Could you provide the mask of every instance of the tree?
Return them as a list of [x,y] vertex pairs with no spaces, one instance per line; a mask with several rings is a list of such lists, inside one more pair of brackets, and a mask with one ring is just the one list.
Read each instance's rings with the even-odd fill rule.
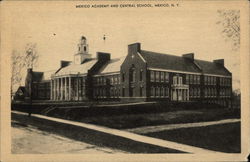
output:
[[19,86],[21,85],[22,77],[21,72],[24,66],[24,64],[22,62],[23,57],[22,56],[20,53],[15,50],[13,50],[11,57],[12,68],[11,71],[12,69],[11,82],[11,94],[12,96],[14,87]]
[[32,67],[37,65],[37,61],[39,57],[39,56],[36,49],[36,44],[32,43],[28,43],[25,48],[25,54],[23,58],[24,63],[24,67],[28,68],[26,69],[30,68],[34,68]]
[[226,41],[230,41],[232,45],[232,49],[236,51],[237,50],[239,49],[240,45],[240,11],[238,10],[218,10],[217,12],[219,15],[220,20],[215,23],[219,25],[221,25],[221,33],[223,37],[224,37]]
[[11,58],[12,63],[12,67],[11,84],[11,95],[13,92],[13,87],[18,86],[20,86],[23,78],[22,74],[23,70],[27,71],[28,68],[32,68],[36,66],[39,56],[36,49],[36,44],[34,43],[27,43],[25,47],[24,52],[18,52],[15,50],[13,50]]

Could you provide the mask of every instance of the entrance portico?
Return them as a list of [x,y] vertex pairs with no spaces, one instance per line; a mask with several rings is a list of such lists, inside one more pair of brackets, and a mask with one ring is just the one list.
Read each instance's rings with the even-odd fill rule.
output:
[[187,85],[172,85],[171,96],[171,100],[174,101],[189,101],[189,86]]
[[51,81],[51,100],[60,101],[76,101],[83,100],[85,97],[85,76],[83,75],[71,75],[59,76],[53,75]]

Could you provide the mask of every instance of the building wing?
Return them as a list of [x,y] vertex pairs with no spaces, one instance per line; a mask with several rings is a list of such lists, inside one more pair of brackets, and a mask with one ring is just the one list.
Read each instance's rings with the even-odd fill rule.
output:
[[55,75],[58,76],[64,75],[75,74],[87,74],[88,70],[92,68],[97,62],[99,60],[95,59],[90,59],[92,60],[89,60],[81,64],[71,64],[67,66],[60,69]]
[[160,69],[177,71],[190,72],[197,73],[201,73],[201,70],[190,60],[183,57],[166,54],[159,53],[142,50],[141,51],[140,53],[147,63],[148,68],[153,68]]
[[195,58],[194,62],[201,68],[203,73],[205,74],[220,75],[225,75],[223,76],[231,75],[231,73],[223,66],[219,64],[212,62],[200,60],[196,60]]
[[107,62],[107,63],[102,66],[102,68],[98,71],[97,75],[102,74],[108,74],[118,72],[120,72],[120,68],[125,59],[125,57],[121,57],[121,58],[112,59]]
[[44,72],[43,74],[43,72],[36,72],[34,71],[33,70],[32,75],[33,82],[38,82],[42,81],[43,77]]

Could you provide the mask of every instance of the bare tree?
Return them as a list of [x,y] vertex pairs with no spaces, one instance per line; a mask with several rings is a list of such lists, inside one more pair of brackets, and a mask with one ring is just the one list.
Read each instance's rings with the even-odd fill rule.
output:
[[221,25],[221,33],[223,37],[224,37],[226,41],[230,41],[232,44],[232,49],[235,50],[235,51],[239,49],[240,45],[240,11],[238,10],[218,10],[217,12],[219,16],[219,21],[216,22],[216,24]]
[[39,57],[39,56],[36,49],[36,44],[32,43],[28,43],[25,48],[25,54],[23,58],[25,59],[23,59],[24,63],[24,67],[28,68],[32,68],[37,65],[37,61]]
[[20,86],[23,78],[22,74],[23,70],[27,70],[28,68],[32,68],[37,65],[37,63],[39,56],[37,52],[36,45],[35,43],[27,43],[24,52],[21,52],[21,53],[15,50],[13,50],[11,58],[12,62],[12,66],[11,85],[11,93],[13,93],[13,87],[18,86]]
[[22,64],[23,58],[23,57],[20,53],[15,50],[13,50],[12,52],[11,59],[12,67],[11,71],[12,69],[11,82],[11,94],[13,94],[13,88],[17,86],[20,86],[21,85],[22,77],[21,72],[24,66],[23,62]]

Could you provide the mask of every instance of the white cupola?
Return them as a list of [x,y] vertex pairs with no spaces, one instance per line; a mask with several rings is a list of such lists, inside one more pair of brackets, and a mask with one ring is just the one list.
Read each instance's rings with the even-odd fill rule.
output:
[[74,56],[74,63],[77,64],[81,64],[84,60],[92,58],[91,57],[90,53],[89,55],[87,40],[86,37],[82,36],[80,39],[80,40],[77,46],[78,47],[77,52]]

